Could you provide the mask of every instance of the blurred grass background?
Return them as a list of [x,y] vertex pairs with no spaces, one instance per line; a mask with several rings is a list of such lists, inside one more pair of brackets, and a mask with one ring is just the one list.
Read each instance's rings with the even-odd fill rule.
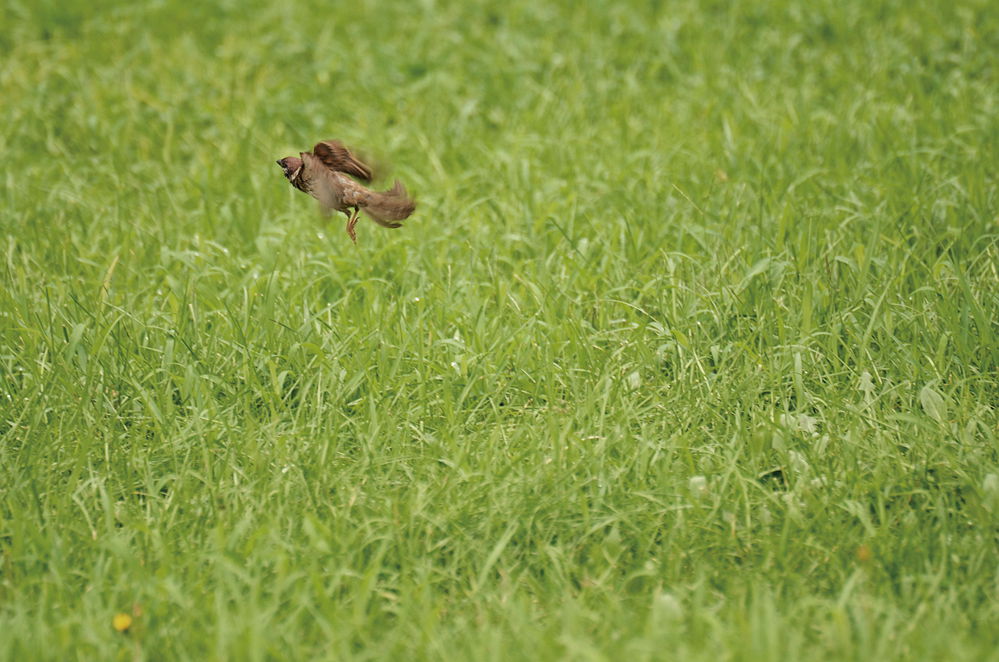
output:
[[[462,3],[5,3],[0,38],[0,150],[2,158],[0,333],[0,654],[4,659],[998,659],[997,266],[998,14],[989,2],[784,2]],[[399,232],[361,223],[358,246],[282,178],[274,160],[335,137],[374,155],[418,197],[417,215]],[[118,612],[135,616],[127,634],[111,627]]]

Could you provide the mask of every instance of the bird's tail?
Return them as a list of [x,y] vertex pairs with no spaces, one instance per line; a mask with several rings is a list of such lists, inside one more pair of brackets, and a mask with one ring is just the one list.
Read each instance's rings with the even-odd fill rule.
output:
[[393,188],[383,192],[372,192],[370,199],[362,209],[377,223],[385,227],[394,228],[402,227],[400,221],[410,216],[415,209],[415,202],[409,198],[405,189],[397,179]]

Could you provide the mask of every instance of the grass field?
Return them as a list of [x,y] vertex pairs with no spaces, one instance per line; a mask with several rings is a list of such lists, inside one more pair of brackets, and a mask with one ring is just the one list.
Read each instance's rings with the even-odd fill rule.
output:
[[[0,25],[0,425],[0,659],[7,660],[518,660],[999,660],[999,13],[990,0],[704,2],[464,3],[104,2],[10,1]],[[324,138],[339,138],[389,165],[420,202],[411,223],[395,232],[361,221],[358,245],[283,178],[274,161]]]

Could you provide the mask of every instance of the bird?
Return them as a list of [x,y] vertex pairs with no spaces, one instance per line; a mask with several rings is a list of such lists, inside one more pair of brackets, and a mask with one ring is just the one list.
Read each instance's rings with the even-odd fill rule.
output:
[[373,177],[372,171],[338,140],[324,140],[317,143],[310,152],[300,152],[299,157],[289,156],[276,161],[285,176],[293,186],[317,199],[324,210],[334,210],[347,214],[346,232],[356,245],[357,240],[355,228],[361,210],[379,225],[389,228],[401,228],[401,221],[409,217],[415,210],[415,203],[408,195],[402,183],[396,180],[392,188],[382,192],[371,190],[351,177],[369,184]]

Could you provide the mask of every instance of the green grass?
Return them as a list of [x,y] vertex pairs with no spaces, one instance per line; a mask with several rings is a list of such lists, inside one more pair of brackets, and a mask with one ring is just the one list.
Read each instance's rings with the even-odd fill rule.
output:
[[[0,602],[0,659],[930,660],[999,660],[999,14],[989,0],[565,3],[233,3],[40,1],[7,3],[0,38]],[[283,179],[274,161],[333,136],[392,163],[420,204],[407,228],[389,232],[362,220],[358,246]],[[118,634],[111,617],[136,609],[133,628]]]

